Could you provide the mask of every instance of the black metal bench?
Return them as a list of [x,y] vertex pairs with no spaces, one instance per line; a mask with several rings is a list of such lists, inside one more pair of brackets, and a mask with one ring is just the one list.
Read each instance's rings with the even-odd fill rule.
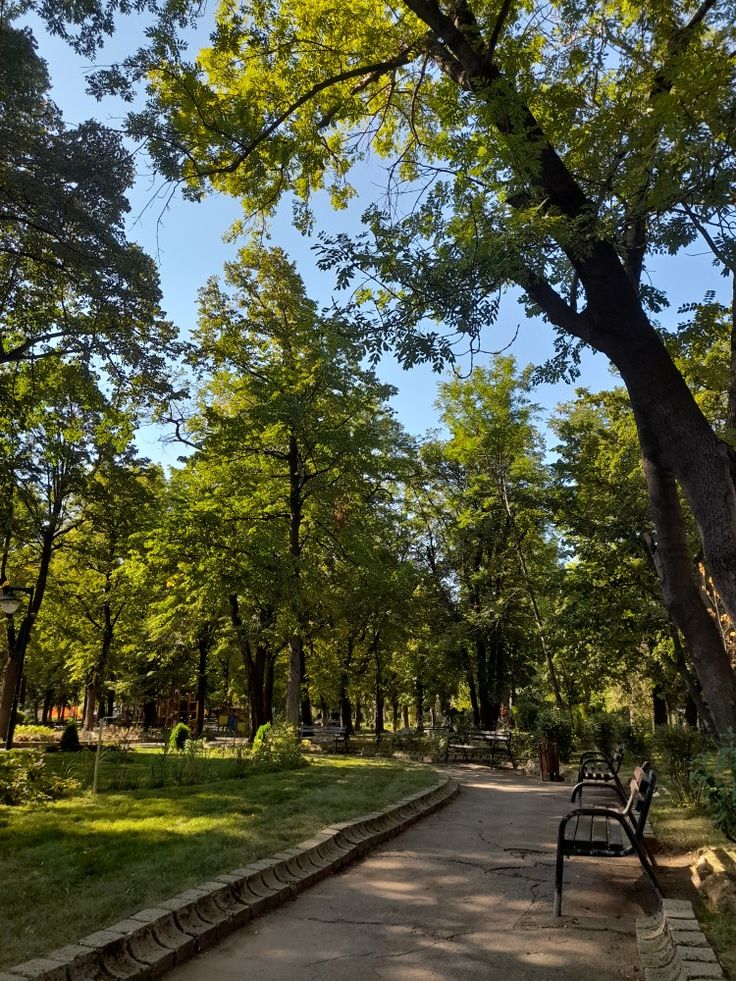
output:
[[[625,805],[628,795],[620,778],[619,773],[624,754],[624,745],[619,743],[612,754],[597,751],[583,753],[580,760],[576,783],[571,796],[571,802],[575,802],[578,796],[582,798],[582,791],[584,787],[605,786],[615,791],[621,803]],[[648,761],[641,768],[649,769]]]
[[494,766],[495,758],[497,753],[504,755],[509,759],[513,767],[516,767],[511,748],[511,734],[507,731],[473,730],[466,733],[449,735],[445,755],[445,763],[450,762],[450,755],[453,761],[460,759],[465,762],[473,762],[479,760],[483,762],[487,759],[490,766]]
[[301,725],[299,729],[299,737],[317,745],[328,745],[336,752],[348,752],[349,738],[347,727],[337,726]]
[[609,808],[597,806],[579,808],[570,812],[562,818],[558,829],[554,903],[554,916],[561,916],[564,857],[581,856],[604,858],[616,858],[636,854],[643,868],[660,897],[661,893],[654,871],[653,863],[644,843],[643,836],[652,799],[656,785],[656,772],[637,767],[630,783],[630,793],[625,808]]

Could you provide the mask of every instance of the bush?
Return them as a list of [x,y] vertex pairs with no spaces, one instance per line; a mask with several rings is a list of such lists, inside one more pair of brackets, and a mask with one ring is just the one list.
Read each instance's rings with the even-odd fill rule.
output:
[[59,745],[62,752],[76,752],[80,750],[79,732],[75,722],[68,722],[64,729]]
[[18,725],[15,730],[14,735],[14,743],[24,743],[35,742],[50,743],[55,742],[58,738],[58,732],[50,727],[39,725]]
[[595,745],[602,753],[611,754],[616,744],[621,741],[625,727],[625,723],[621,716],[612,712],[600,711],[591,715],[589,720]]
[[662,725],[655,728],[654,747],[657,760],[663,766],[667,778],[666,782],[672,794],[674,802],[681,805],[695,801],[698,793],[692,781],[690,774],[695,758],[705,750],[707,739],[696,728]]
[[572,751],[573,731],[571,720],[558,710],[550,707],[545,707],[538,712],[534,733],[538,741],[555,742],[557,746],[560,760],[568,760]]
[[39,801],[55,799],[78,792],[80,788],[79,782],[70,778],[63,778],[55,774],[47,773],[44,768],[43,752],[39,751],[24,751],[20,753],[6,753],[0,756],[0,804],[14,806]]
[[539,715],[542,710],[542,705],[535,699],[519,697],[513,706],[513,716],[516,727],[521,730],[529,732],[535,731]]
[[731,732],[729,739],[714,752],[705,752],[696,757],[691,768],[690,775],[691,786],[698,800],[705,805],[716,827],[724,833],[729,840],[736,842],[736,739]]
[[252,750],[252,762],[255,767],[272,770],[293,769],[307,764],[302,754],[296,728],[292,725],[284,723],[267,724],[259,727],[254,740]]
[[170,748],[182,752],[187,742],[190,738],[191,734],[189,727],[184,722],[179,722],[172,728],[168,741]]
[[523,767],[533,760],[537,759],[537,744],[538,740],[534,733],[518,729],[514,729],[512,733],[511,742],[511,750],[516,764]]

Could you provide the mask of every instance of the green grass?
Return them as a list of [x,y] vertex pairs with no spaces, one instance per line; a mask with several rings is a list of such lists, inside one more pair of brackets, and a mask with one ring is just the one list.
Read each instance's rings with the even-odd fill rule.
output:
[[[677,806],[669,794],[664,793],[654,798],[652,813],[652,822],[659,846],[666,852],[672,854],[694,853],[701,848],[724,849],[733,853],[734,847],[714,826],[708,815],[700,808],[694,805]],[[695,906],[697,915],[703,929],[729,976],[736,979],[736,923],[733,916],[711,912],[703,902],[696,901]],[[661,775],[666,790],[667,780],[666,775]]]
[[[112,790],[149,789],[163,784],[188,783],[203,783],[242,775],[243,766],[239,766],[231,748],[207,747],[193,755],[187,752],[170,751],[164,756],[160,747],[151,747],[122,752],[113,748],[106,748],[101,752],[97,788],[102,791]],[[96,753],[94,749],[84,749],[79,752],[69,753],[54,752],[45,755],[45,768],[61,776],[77,778],[85,789],[92,786]],[[162,779],[165,770],[166,780]]]
[[0,969],[64,945],[218,874],[224,873],[307,839],[322,826],[380,808],[436,781],[436,773],[429,768],[386,760],[316,757],[301,769],[270,773],[251,772],[245,777],[189,787],[172,787],[80,796],[40,806],[0,807],[0,866],[3,876],[2,914],[0,918]]

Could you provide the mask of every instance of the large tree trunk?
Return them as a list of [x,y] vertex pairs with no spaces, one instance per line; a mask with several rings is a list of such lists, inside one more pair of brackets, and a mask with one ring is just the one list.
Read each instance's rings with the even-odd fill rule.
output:
[[354,648],[354,637],[348,636],[346,652],[343,660],[340,681],[340,689],[339,696],[341,724],[347,729],[348,734],[353,733],[352,714],[352,708],[349,696],[349,692],[350,668],[353,656]]
[[717,734],[722,737],[729,729],[736,728],[736,690],[730,658],[723,645],[718,626],[703,604],[694,576],[674,477],[645,458],[644,469],[657,536],[653,556],[662,587],[664,605],[682,634],[691,656],[696,674],[706,700]]
[[302,723],[307,726],[311,726],[313,722],[312,709],[308,686],[308,680],[305,645],[302,645],[300,672],[300,696],[301,718]]
[[302,488],[298,446],[295,434],[291,432],[289,439],[288,461],[289,465],[289,547],[292,566],[291,572],[292,606],[295,612],[297,627],[289,639],[289,655],[286,712],[287,721],[295,725],[299,725],[301,699],[302,677],[302,668],[304,656],[301,626],[302,621],[300,568],[302,544],[301,539],[302,504],[301,494]]
[[[235,630],[248,681],[248,693],[250,716],[250,736],[252,740],[261,726],[272,721],[273,676],[275,660],[268,646],[260,636],[255,643],[255,655],[249,638],[246,633],[240,613],[238,595],[231,593],[229,600],[231,621]],[[266,630],[273,620],[273,612],[268,609],[260,609],[259,614],[259,626],[261,631]]]
[[195,734],[197,738],[202,737],[205,715],[205,710],[207,691],[207,668],[209,652],[212,645],[212,625],[208,622],[202,626],[197,638],[198,654],[197,689],[195,725]]
[[54,537],[59,514],[55,509],[52,515],[52,520],[44,527],[39,565],[33,595],[27,612],[22,621],[18,632],[9,651],[9,656],[3,672],[2,687],[0,694],[0,737],[3,741],[12,736],[12,710],[26,652],[35,619],[42,603],[47,583],[53,549]]

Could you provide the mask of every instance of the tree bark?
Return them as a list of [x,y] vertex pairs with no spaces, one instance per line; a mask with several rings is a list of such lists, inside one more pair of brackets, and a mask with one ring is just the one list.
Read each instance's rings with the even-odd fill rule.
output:
[[54,542],[55,530],[61,508],[60,504],[53,512],[51,521],[44,528],[41,541],[42,545],[37,575],[32,599],[16,636],[3,672],[3,682],[0,694],[0,738],[5,742],[11,723],[11,714],[17,686],[19,682],[20,667],[24,661],[34,622],[41,605],[47,583]]
[[653,556],[662,587],[664,605],[683,636],[693,662],[693,666],[707,703],[717,734],[722,737],[730,728],[736,728],[736,688],[730,658],[723,645],[717,625],[702,602],[699,589],[694,577],[675,480],[671,473],[656,466],[651,460],[644,458],[644,471],[649,492],[651,510],[657,535]]
[[[275,660],[268,645],[261,636],[256,638],[254,656],[253,647],[244,627],[240,613],[238,594],[230,594],[229,599],[231,621],[235,630],[248,681],[248,692],[250,719],[250,736],[252,740],[261,726],[272,721],[273,676]],[[273,612],[268,609],[260,609],[259,614],[259,634],[266,630],[273,620]]]
[[197,688],[195,724],[195,734],[197,738],[201,737],[204,725],[207,690],[207,668],[209,652],[212,645],[212,623],[206,622],[199,631],[197,639],[198,655]]
[[292,605],[295,615],[297,626],[289,639],[289,662],[286,713],[287,721],[295,725],[299,725],[303,655],[303,638],[301,632],[301,577],[300,573],[301,551],[301,523],[302,519],[301,480],[298,446],[295,434],[291,431],[289,438],[288,460],[289,470],[289,549],[292,566],[291,573]]

